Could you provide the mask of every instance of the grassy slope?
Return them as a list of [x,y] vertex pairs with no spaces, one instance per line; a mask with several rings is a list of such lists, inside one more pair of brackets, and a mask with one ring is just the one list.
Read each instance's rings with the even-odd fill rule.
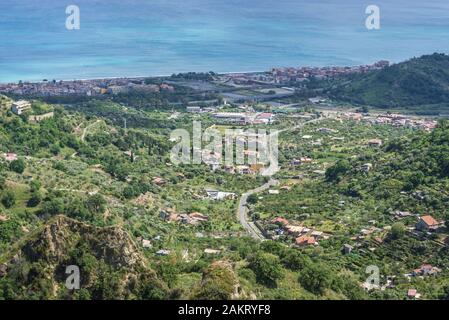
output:
[[430,107],[449,107],[449,56],[441,54],[434,54],[415,58],[405,62],[393,65],[382,70],[356,76],[353,80],[332,90],[331,95],[339,99],[355,103],[370,105],[383,108],[415,106],[420,105]]

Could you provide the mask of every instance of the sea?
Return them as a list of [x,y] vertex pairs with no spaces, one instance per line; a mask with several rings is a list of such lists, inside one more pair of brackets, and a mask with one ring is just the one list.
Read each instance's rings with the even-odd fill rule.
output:
[[[64,80],[115,77],[154,76],[193,71],[235,72],[267,71],[274,67],[325,66],[345,66],[369,64],[382,59],[398,62],[414,57],[435,52],[449,53],[449,0],[443,0],[191,0],[0,0],[0,83],[21,81]],[[79,8],[79,29],[70,30],[66,27],[67,9],[71,4]],[[379,29],[367,29],[365,20],[373,12],[365,10],[372,4],[379,8]]]

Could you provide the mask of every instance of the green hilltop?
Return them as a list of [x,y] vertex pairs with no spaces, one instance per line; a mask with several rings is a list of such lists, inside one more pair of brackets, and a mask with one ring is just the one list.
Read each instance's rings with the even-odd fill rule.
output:
[[444,54],[435,53],[392,65],[384,69],[354,76],[348,81],[333,87],[330,91],[330,96],[336,99],[358,104],[375,106],[381,108],[389,108],[408,107],[425,106],[425,109],[449,108],[449,56]]

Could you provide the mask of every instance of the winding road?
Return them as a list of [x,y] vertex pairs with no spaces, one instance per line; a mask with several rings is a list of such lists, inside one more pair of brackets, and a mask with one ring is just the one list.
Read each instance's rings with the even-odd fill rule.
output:
[[264,191],[272,186],[277,185],[278,181],[271,178],[267,183],[255,189],[248,191],[241,196],[238,206],[238,218],[243,227],[244,227],[253,238],[260,240],[264,240],[265,238],[261,232],[252,221],[249,220],[248,213],[247,201],[249,196]]
[[[273,186],[278,185],[279,181],[271,178],[268,182],[257,188],[248,191],[242,194],[241,198],[240,198],[237,210],[237,216],[239,221],[244,228],[250,235],[253,238],[259,240],[266,240],[265,236],[262,233],[258,227],[249,219],[248,214],[248,210],[247,201],[249,196],[255,194],[262,192],[268,189]],[[323,119],[323,116],[315,119],[308,121],[293,127],[280,130],[271,134],[278,134],[287,131],[292,131],[301,128],[308,123],[312,123],[317,122]]]

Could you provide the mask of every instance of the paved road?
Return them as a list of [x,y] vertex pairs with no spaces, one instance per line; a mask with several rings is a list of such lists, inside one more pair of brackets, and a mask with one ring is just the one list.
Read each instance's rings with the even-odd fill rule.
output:
[[[259,193],[266,190],[280,182],[270,177],[270,179],[268,182],[257,188],[246,192],[241,197],[238,205],[237,214],[238,219],[247,232],[255,239],[260,240],[265,240],[264,236],[261,232],[249,218],[248,213],[247,200],[250,195]],[[276,133],[271,134],[279,134],[286,131],[292,131],[303,127],[305,124],[317,122],[324,118],[317,118],[291,128],[282,129]],[[269,156],[272,156],[271,152]],[[270,158],[270,164],[272,161]]]
[[267,183],[255,189],[248,191],[242,195],[239,202],[237,211],[239,220],[242,225],[254,239],[263,240],[266,238],[262,234],[260,230],[257,228],[253,222],[249,220],[248,213],[247,200],[250,195],[259,193],[273,186],[278,184],[278,180],[270,179]]

